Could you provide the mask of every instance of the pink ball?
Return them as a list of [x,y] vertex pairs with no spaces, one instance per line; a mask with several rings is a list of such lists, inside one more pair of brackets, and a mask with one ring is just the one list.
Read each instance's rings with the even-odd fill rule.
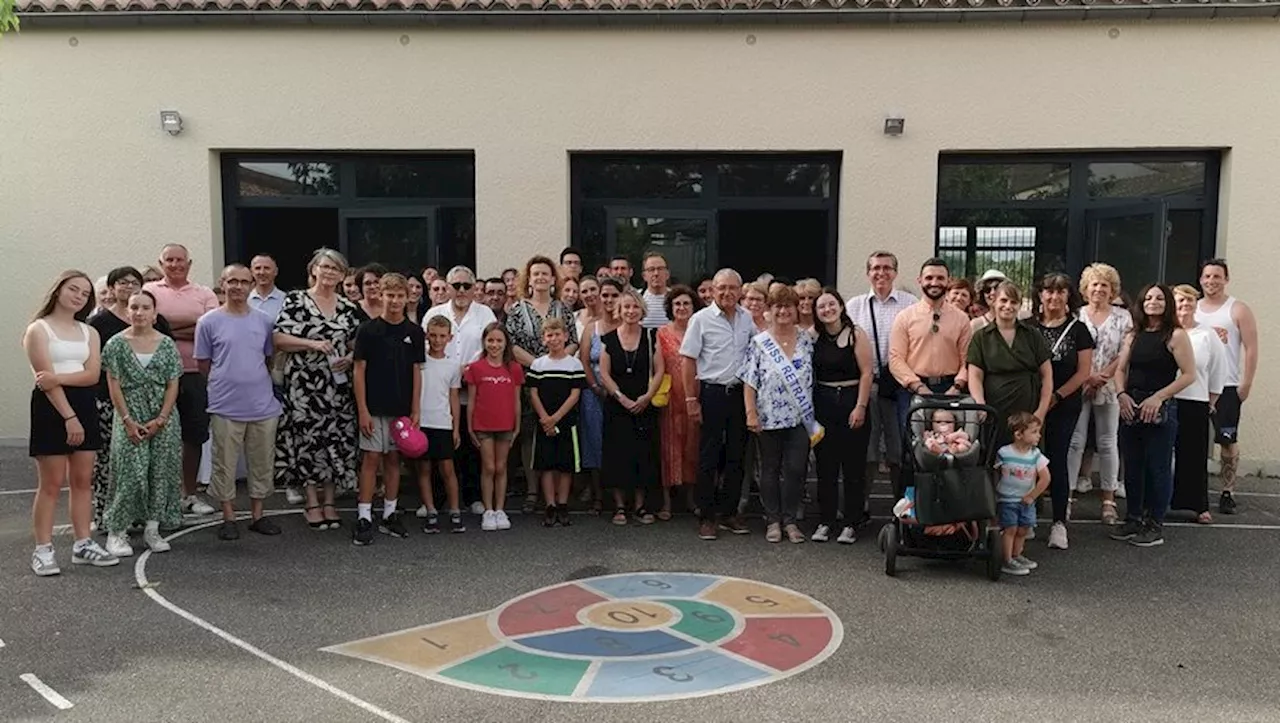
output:
[[428,449],[428,442],[424,433],[407,417],[402,417],[393,422],[392,431],[395,443],[400,453],[408,458],[418,458],[424,455]]

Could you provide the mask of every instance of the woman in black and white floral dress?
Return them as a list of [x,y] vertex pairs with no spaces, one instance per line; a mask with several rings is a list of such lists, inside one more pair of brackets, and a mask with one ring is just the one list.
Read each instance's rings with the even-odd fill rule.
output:
[[[352,489],[356,480],[357,440],[356,416],[350,379],[352,341],[360,321],[359,307],[337,292],[347,270],[347,262],[339,252],[320,248],[307,266],[312,288],[288,293],[276,323],[275,347],[286,355],[283,367],[283,411],[277,435],[276,474],[278,481],[300,484],[305,488],[305,513],[308,524],[316,530],[337,529],[342,525],[334,501],[335,488]],[[323,505],[317,493],[317,484],[323,491]]]

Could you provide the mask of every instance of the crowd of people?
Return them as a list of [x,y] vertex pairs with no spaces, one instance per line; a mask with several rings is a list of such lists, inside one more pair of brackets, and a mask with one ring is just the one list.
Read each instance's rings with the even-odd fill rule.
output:
[[[281,487],[314,531],[349,529],[354,545],[369,545],[378,533],[403,539],[410,515],[398,505],[403,467],[416,479],[421,503],[414,513],[425,533],[466,531],[467,514],[479,516],[482,531],[508,530],[508,479],[518,469],[525,482],[524,513],[542,507],[543,526],[568,526],[576,482],[581,503],[620,526],[671,520],[678,506],[695,516],[700,539],[750,534],[743,515],[750,486],[758,490],[768,541],[853,543],[868,516],[868,487],[877,474],[902,475],[911,399],[929,395],[967,397],[997,410],[1001,470],[999,524],[1007,532],[1005,571],[1025,575],[1033,566],[1022,545],[1035,526],[1035,498],[1047,489],[1052,517],[1047,547],[1067,550],[1073,497],[1091,490],[1096,466],[1110,537],[1141,546],[1161,545],[1167,510],[1184,508],[1209,524],[1208,468],[1211,425],[1221,453],[1219,512],[1234,514],[1239,414],[1257,368],[1257,330],[1250,308],[1228,295],[1226,260],[1205,261],[1197,287],[1148,284],[1127,304],[1115,268],[1093,263],[1075,280],[1055,271],[1038,278],[1028,294],[994,268],[971,284],[934,257],[919,265],[919,298],[899,287],[899,258],[879,250],[865,262],[869,289],[848,299],[814,279],[743,278],[732,268],[673,286],[665,257],[655,250],[642,258],[643,286],[634,286],[631,259],[620,256],[590,275],[573,247],[481,280],[466,266],[400,274],[375,263],[353,270],[340,252],[319,248],[307,263],[308,288],[286,292],[276,287],[277,263],[266,254],[223,269],[213,289],[194,282],[187,248],[165,245],[156,268],[117,267],[95,284],[78,270],[59,276],[22,340],[34,375],[29,450],[37,465],[32,568],[37,575],[59,574],[51,533],[59,492],[69,482],[73,563],[107,567],[132,554],[132,529],[154,553],[170,549],[162,532],[180,525],[183,514],[222,514],[219,539],[237,540],[237,478],[247,479],[250,532],[281,534],[263,501]],[[938,453],[963,453],[972,443],[949,416],[937,414],[922,442]],[[817,524],[801,530],[807,470],[816,471]],[[355,520],[343,519],[336,501],[349,493],[357,498]]]

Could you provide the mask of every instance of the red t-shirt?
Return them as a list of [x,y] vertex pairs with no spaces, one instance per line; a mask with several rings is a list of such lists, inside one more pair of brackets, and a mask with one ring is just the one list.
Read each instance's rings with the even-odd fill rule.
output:
[[519,363],[512,361],[505,367],[495,367],[484,357],[466,366],[463,376],[466,385],[474,387],[474,397],[473,430],[477,432],[513,432],[517,426],[514,389],[524,384],[524,371]]

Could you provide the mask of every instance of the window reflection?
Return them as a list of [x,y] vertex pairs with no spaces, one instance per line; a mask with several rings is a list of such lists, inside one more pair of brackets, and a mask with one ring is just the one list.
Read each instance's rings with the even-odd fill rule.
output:
[[944,201],[1035,200],[1066,198],[1068,194],[1070,171],[1070,164],[1038,163],[945,163],[939,169],[939,198]]
[[720,193],[727,196],[750,197],[803,197],[830,198],[831,180],[830,165],[823,163],[760,162],[752,161],[717,164]]
[[1204,194],[1205,172],[1205,163],[1198,161],[1182,162],[1101,162],[1089,164],[1089,195],[1096,198],[1161,197],[1177,195],[1200,195]]
[[356,196],[369,198],[472,198],[474,194],[474,163],[471,157],[427,159],[407,162],[393,160],[363,161],[355,164]]
[[623,199],[696,198],[703,193],[703,175],[697,163],[673,163],[655,159],[635,162],[617,162],[603,161],[582,163],[581,186],[583,195],[588,198]]
[[335,195],[339,193],[339,187],[337,167],[333,164],[318,162],[257,162],[245,161],[238,164],[237,173],[238,192],[241,197],[303,196],[318,196]]

